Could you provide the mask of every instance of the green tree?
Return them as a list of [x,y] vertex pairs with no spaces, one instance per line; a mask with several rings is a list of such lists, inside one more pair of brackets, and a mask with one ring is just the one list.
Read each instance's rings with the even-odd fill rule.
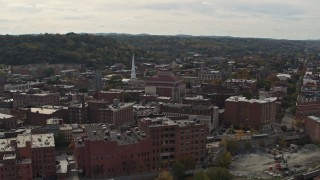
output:
[[284,138],[280,138],[279,141],[279,146],[282,148],[286,148],[287,147],[287,143]]
[[109,82],[110,84],[114,84],[121,83],[122,79],[123,78],[119,75],[114,75],[110,78]]
[[88,89],[86,88],[80,88],[79,91],[81,93],[87,93],[88,91]]
[[193,180],[210,180],[207,174],[202,170],[198,172],[194,175],[194,176]]
[[269,91],[271,88],[271,82],[269,81],[265,81],[265,83],[264,87],[266,91]]
[[225,168],[221,167],[212,167],[207,170],[207,174],[210,180],[232,180],[233,178],[232,174]]
[[185,165],[183,165],[180,161],[176,161],[173,165],[172,172],[173,172],[173,176],[177,179],[182,179],[185,175],[186,168]]
[[44,72],[46,77],[50,77],[50,76],[54,75],[54,69],[51,67],[47,68],[44,70]]
[[173,178],[171,174],[167,171],[163,170],[164,171],[161,171],[156,179],[157,180],[173,180]]
[[196,166],[196,161],[194,157],[189,155],[188,155],[181,157],[178,161],[180,162],[185,166],[186,170],[191,170],[195,168]]
[[230,152],[224,152],[220,154],[217,159],[218,161],[218,163],[220,167],[229,168],[231,164],[232,160],[232,156],[231,156]]
[[232,153],[236,152],[238,149],[237,141],[227,141],[227,150]]

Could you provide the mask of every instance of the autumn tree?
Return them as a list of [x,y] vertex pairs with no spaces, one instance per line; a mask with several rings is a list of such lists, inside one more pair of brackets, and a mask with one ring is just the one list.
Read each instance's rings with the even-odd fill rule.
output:
[[218,156],[217,161],[218,159],[218,163],[220,167],[229,168],[231,164],[232,160],[232,157],[230,152],[223,152]]
[[228,171],[228,169],[221,167],[212,167],[207,170],[207,174],[210,180],[232,180],[233,178],[232,174]]
[[207,174],[202,170],[198,172],[194,175],[193,180],[210,180]]
[[173,178],[171,174],[167,171],[164,170],[160,172],[156,180],[173,180]]

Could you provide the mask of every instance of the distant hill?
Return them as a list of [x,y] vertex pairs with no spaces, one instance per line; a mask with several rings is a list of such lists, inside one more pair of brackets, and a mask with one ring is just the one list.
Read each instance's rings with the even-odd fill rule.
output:
[[180,35],[176,36],[159,36],[142,34],[138,35],[118,34],[114,33],[108,34],[101,33],[97,34],[81,34],[69,33],[64,35],[58,34],[22,35],[18,36],[4,35],[0,35],[0,63],[14,65],[21,64],[46,63],[84,63],[90,66],[94,66],[109,65],[118,62],[129,64],[133,51],[137,57],[152,58],[156,60],[182,58],[188,56],[188,52],[194,52],[209,56],[227,56],[231,58],[236,58],[249,54],[262,53],[267,58],[271,58],[277,56],[294,56],[303,52],[306,46],[314,48],[319,48],[319,41],[297,41],[247,38],[242,38]]

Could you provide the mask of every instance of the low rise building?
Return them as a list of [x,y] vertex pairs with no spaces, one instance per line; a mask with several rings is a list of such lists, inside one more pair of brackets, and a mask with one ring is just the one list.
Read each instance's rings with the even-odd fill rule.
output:
[[44,92],[40,93],[30,93],[32,94],[26,93],[14,93],[13,96],[13,106],[14,108],[21,107],[30,107],[30,106],[34,107],[48,105],[53,105],[57,106],[60,105],[60,95],[57,91],[57,93],[53,93]]
[[18,120],[15,116],[6,114],[0,113],[0,128],[3,129],[13,129],[17,128],[18,124]]
[[41,106],[43,107],[31,108],[27,111],[25,124],[29,125],[38,126],[42,126],[46,125],[47,119],[54,118],[58,118],[63,120],[63,122],[66,121],[68,121],[68,109],[67,107],[59,106]]
[[210,70],[206,71],[200,71],[198,74],[198,80],[199,82],[203,82],[215,80],[220,80],[224,78],[224,73],[220,71],[214,70]]

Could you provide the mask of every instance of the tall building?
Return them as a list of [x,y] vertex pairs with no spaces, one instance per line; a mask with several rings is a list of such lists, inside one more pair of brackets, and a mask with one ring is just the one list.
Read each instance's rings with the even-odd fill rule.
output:
[[245,97],[233,96],[226,99],[225,104],[225,110],[224,115],[225,115],[224,119],[228,125],[231,125],[239,127],[248,128],[253,128],[257,130],[264,130],[271,129],[275,122],[276,110],[276,97],[266,98],[262,100],[254,99],[246,99]]
[[136,75],[135,66],[134,58],[134,54],[133,53],[132,62],[131,75],[131,79],[136,79]]
[[55,146],[54,142],[54,138],[53,134],[37,134],[33,135],[29,134],[22,134],[17,136],[17,138],[5,139],[0,139],[0,156],[1,160],[0,167],[0,179],[9,180],[14,180],[18,179],[25,180],[30,180],[34,178],[53,178],[56,174]]
[[158,71],[157,75],[155,75],[146,80],[145,89],[145,93],[147,94],[154,95],[158,94],[160,96],[170,97],[173,101],[179,101],[183,99],[186,95],[186,86],[182,78],[175,76],[172,72],[168,71]]
[[111,130],[109,126],[104,124],[96,124],[84,125],[85,133],[74,135],[74,154],[78,169],[88,177],[110,177],[148,172],[160,170],[161,165],[165,163],[170,167],[177,160],[184,157],[192,157],[198,162],[204,160],[206,153],[206,130],[205,125],[197,123],[193,121],[174,121],[167,118],[159,118],[155,119],[145,118],[140,121],[139,127],[124,129],[121,131]]

